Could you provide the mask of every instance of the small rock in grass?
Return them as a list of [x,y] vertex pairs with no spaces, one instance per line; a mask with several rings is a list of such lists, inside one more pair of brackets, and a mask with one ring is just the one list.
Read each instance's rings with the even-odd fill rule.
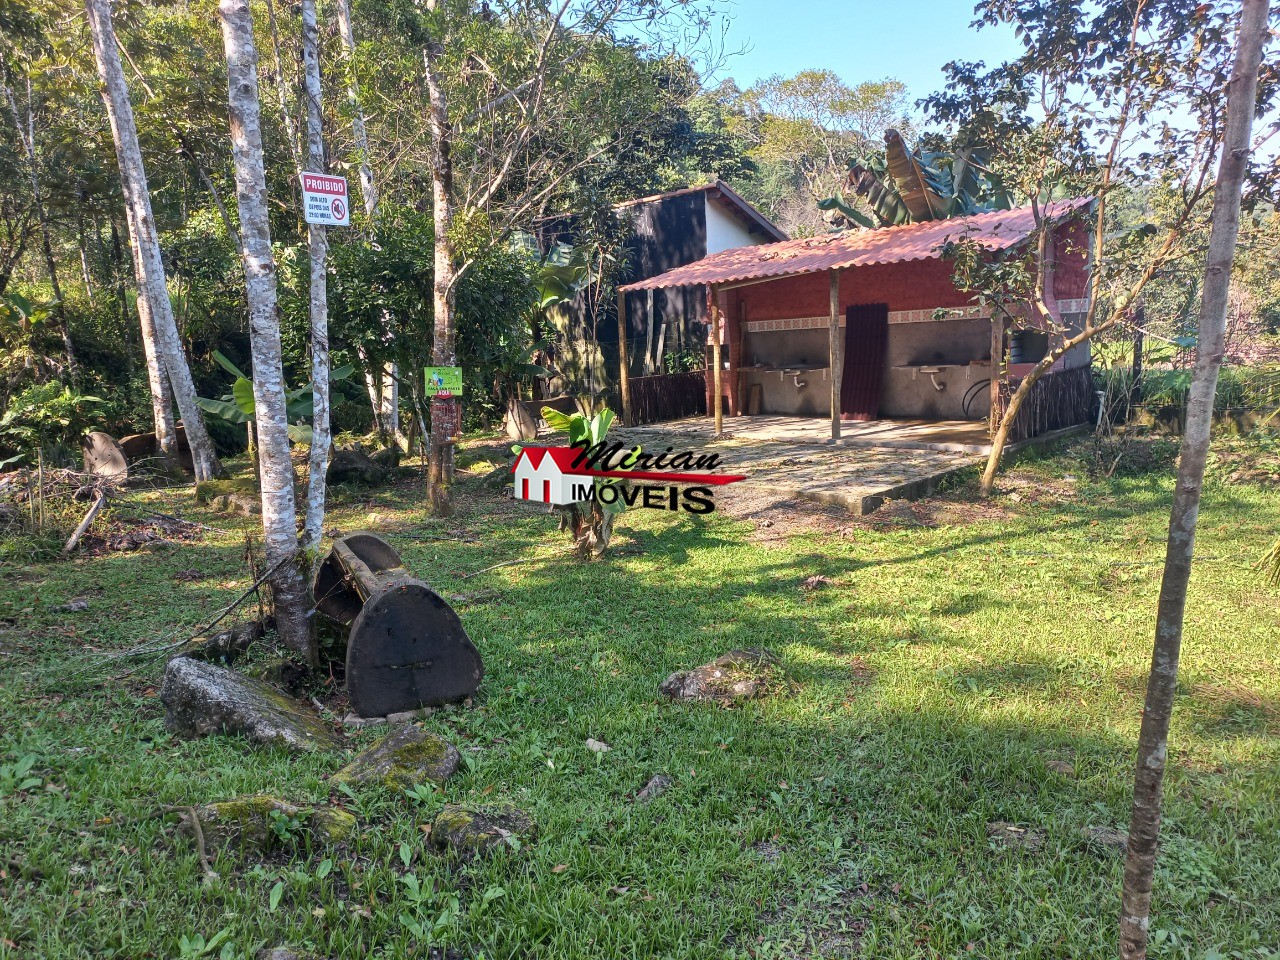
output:
[[1073,765],[1067,761],[1057,760],[1049,760],[1045,762],[1045,767],[1049,772],[1054,773],[1067,778],[1075,778],[1075,769]]
[[401,711],[388,714],[385,718],[386,722],[396,725],[412,723],[416,720],[426,717],[435,712],[436,708],[428,706],[412,710]]
[[585,746],[591,751],[600,754],[607,752],[612,748],[606,743],[589,737],[585,742]]
[[335,748],[339,745],[336,737],[310,709],[267,683],[245,677],[227,668],[185,657],[176,657],[166,665],[160,696],[166,708],[165,727],[180,737],[192,738],[221,733],[240,735],[254,744],[283,747],[295,753]]
[[769,693],[779,682],[782,674],[777,656],[770,651],[761,649],[733,650],[709,663],[687,671],[678,671],[670,675],[660,686],[660,692],[672,700],[712,701],[724,703],[752,699]]
[[673,785],[674,781],[666,775],[660,774],[650,779],[635,797],[636,802],[643,803],[649,802],[664,793]]
[[279,946],[274,948],[262,948],[255,956],[255,960],[322,960],[319,956],[313,953],[299,950],[284,946]]
[[[206,846],[210,852],[219,849],[235,854],[264,854],[296,840],[306,838],[316,845],[333,845],[347,840],[355,830],[357,820],[349,812],[333,807],[304,808],[269,795],[255,795],[203,805],[195,809]],[[184,813],[178,825],[179,834],[194,836],[195,832],[189,813]]]
[[1127,848],[1128,834],[1124,831],[1109,826],[1089,826],[1082,828],[1081,833],[1087,845],[1100,852],[1123,854]]
[[358,756],[350,763],[333,775],[333,782],[357,786],[377,782],[391,789],[405,789],[427,781],[442,784],[458,770],[461,756],[455,747],[442,738],[417,726],[407,725],[398,729]]
[[813,575],[805,579],[801,585],[802,589],[812,591],[824,588],[834,583],[831,578],[824,575]]
[[1010,849],[1020,849],[1032,852],[1039,850],[1043,845],[1045,838],[1045,830],[1039,827],[1025,827],[1005,822],[988,822],[987,833],[989,839],[995,846]]
[[465,858],[487,855],[504,846],[516,849],[536,836],[536,826],[528,814],[511,805],[499,805],[482,807],[459,804],[447,804],[433,821],[428,841],[435,849],[452,851]]
[[354,713],[347,713],[344,717],[342,722],[344,727],[351,729],[362,729],[367,727],[388,723],[388,717],[362,717]]
[[87,600],[83,598],[76,598],[65,604],[60,605],[54,608],[55,612],[73,613],[74,612],[83,612],[89,610],[89,604]]

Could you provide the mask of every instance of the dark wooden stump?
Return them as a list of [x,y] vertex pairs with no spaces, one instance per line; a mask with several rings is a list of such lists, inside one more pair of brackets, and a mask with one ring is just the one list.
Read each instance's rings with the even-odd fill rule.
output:
[[312,589],[318,611],[341,623],[351,624],[345,673],[352,710],[361,717],[381,716],[461,700],[476,692],[484,671],[481,657],[452,608],[424,583],[408,575],[394,549],[371,533],[356,533],[337,540],[316,574]]

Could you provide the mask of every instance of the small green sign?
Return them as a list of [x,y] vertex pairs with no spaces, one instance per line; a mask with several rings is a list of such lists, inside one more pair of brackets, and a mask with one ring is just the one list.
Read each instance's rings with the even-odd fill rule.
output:
[[460,367],[426,367],[425,372],[425,380],[426,396],[431,397],[461,397],[463,390],[463,384],[462,371]]

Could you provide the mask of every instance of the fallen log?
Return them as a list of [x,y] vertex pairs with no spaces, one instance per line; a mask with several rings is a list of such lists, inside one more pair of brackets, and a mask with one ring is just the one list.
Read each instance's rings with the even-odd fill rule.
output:
[[75,548],[98,514],[107,502],[107,495],[105,490],[99,489],[95,500],[78,526],[66,543],[62,551],[63,556],[69,555]]

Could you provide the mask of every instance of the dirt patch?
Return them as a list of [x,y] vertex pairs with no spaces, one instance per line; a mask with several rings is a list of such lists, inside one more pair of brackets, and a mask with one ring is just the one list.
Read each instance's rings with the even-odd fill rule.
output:
[[788,495],[750,484],[736,484],[717,497],[717,510],[727,516],[754,524],[755,528],[750,537],[752,542],[760,543],[783,542],[795,535],[816,533],[829,535],[846,536],[852,531],[856,520],[847,510]]

